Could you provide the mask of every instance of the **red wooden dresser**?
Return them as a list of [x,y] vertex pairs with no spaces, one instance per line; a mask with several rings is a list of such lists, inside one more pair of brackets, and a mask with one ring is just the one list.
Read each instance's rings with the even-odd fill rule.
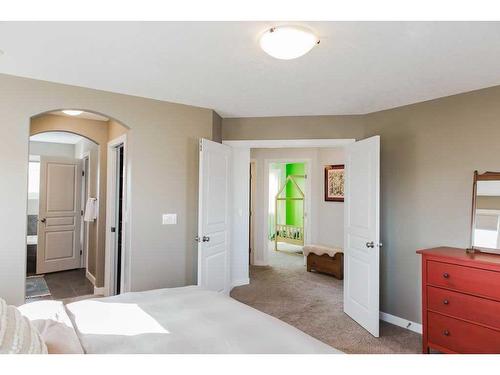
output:
[[463,249],[444,247],[416,251],[422,255],[422,289],[423,353],[429,353],[430,348],[445,353],[500,353],[500,255],[481,253],[469,254]]

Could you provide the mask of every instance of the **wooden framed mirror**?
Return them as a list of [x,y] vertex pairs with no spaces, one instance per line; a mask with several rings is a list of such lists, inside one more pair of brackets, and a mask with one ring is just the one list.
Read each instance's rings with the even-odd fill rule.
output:
[[473,189],[472,216],[471,223],[471,251],[477,251],[500,254],[500,172],[487,172],[480,174],[476,171],[474,172]]

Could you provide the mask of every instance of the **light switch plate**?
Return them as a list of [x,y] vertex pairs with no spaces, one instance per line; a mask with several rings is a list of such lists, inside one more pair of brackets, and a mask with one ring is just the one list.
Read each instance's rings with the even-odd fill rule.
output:
[[162,224],[165,225],[173,225],[177,224],[177,214],[163,214],[162,217]]

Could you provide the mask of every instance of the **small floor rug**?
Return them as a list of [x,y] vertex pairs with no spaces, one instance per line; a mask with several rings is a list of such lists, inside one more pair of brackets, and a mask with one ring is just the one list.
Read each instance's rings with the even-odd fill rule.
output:
[[43,275],[39,276],[31,276],[26,278],[26,298],[30,298],[50,296],[51,294]]

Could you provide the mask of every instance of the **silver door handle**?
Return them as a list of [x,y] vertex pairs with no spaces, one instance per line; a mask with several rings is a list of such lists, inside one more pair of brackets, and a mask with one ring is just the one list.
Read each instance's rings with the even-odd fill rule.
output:
[[210,237],[206,236],[202,236],[201,240],[199,236],[196,236],[195,239],[196,242],[208,242],[210,241]]
[[374,248],[375,246],[374,242],[372,240],[371,242],[367,242],[366,245],[367,248]]

